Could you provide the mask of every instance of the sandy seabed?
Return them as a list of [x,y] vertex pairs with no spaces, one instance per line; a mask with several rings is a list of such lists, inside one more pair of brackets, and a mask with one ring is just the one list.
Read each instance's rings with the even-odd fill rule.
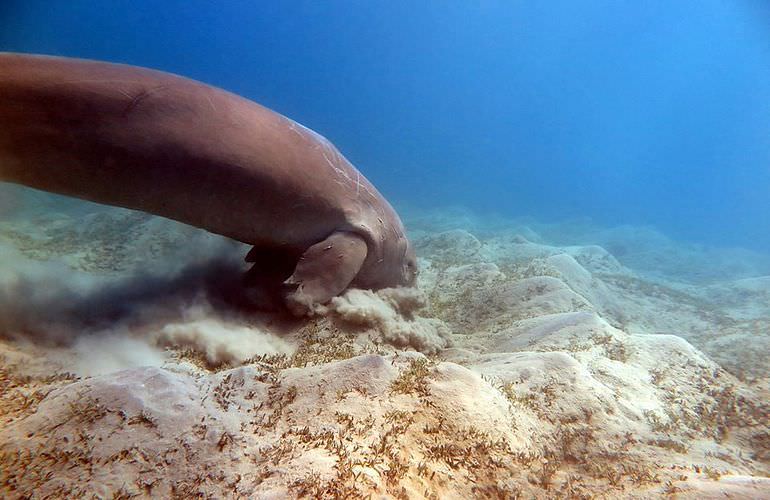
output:
[[304,321],[249,311],[228,299],[228,275],[237,275],[247,248],[178,224],[138,213],[78,203],[64,206],[41,195],[9,190],[30,202],[6,206],[0,227],[0,490],[5,498],[79,497],[250,498],[323,497],[456,498],[770,498],[770,258],[743,250],[715,250],[674,242],[649,227],[602,228],[584,220],[545,225],[532,219],[481,218],[463,209],[403,212],[421,262],[419,290],[350,291],[329,305],[327,314]]

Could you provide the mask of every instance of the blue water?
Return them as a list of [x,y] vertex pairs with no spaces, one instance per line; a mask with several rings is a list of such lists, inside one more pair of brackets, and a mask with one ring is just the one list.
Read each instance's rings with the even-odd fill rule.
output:
[[389,198],[401,203],[429,207],[461,204],[476,210],[557,220],[586,215],[603,224],[650,224],[677,238],[714,245],[739,245],[770,252],[770,4],[762,1],[458,1],[282,1],[2,0],[0,7],[0,50],[46,53],[131,63],[180,73],[240,93],[293,118],[329,137]]

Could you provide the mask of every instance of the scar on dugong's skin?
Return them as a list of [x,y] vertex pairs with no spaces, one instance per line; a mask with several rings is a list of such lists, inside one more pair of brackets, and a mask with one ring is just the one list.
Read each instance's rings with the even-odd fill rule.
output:
[[254,246],[245,259],[254,263],[250,276],[279,283],[287,306],[296,314],[307,313],[350,287],[370,289],[414,285],[417,270],[415,257],[397,213],[365,177],[324,137],[273,111],[231,93],[175,75],[132,66],[66,58],[0,53],[0,180],[107,204],[136,209],[177,220]]

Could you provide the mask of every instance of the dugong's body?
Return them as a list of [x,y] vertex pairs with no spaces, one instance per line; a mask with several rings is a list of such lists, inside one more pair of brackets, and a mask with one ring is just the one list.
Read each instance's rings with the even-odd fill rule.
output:
[[287,118],[239,96],[184,78],[143,68],[85,60],[0,53],[0,180],[107,204],[141,210],[190,224],[255,246],[248,257],[264,275],[280,276],[286,288],[286,303],[296,312],[308,311],[351,286],[373,289],[413,284],[416,272],[415,258],[398,215],[374,187],[325,138]]

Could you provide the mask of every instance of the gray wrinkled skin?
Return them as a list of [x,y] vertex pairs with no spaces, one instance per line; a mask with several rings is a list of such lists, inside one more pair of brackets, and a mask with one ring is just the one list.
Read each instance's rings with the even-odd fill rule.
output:
[[250,256],[259,272],[281,278],[287,305],[297,314],[307,313],[350,286],[373,289],[413,285],[417,271],[415,257],[397,213],[365,177],[325,138],[285,117],[244,98],[210,86],[170,74],[137,67],[76,59],[0,53],[0,180],[102,203],[136,209],[184,222],[255,246]]

